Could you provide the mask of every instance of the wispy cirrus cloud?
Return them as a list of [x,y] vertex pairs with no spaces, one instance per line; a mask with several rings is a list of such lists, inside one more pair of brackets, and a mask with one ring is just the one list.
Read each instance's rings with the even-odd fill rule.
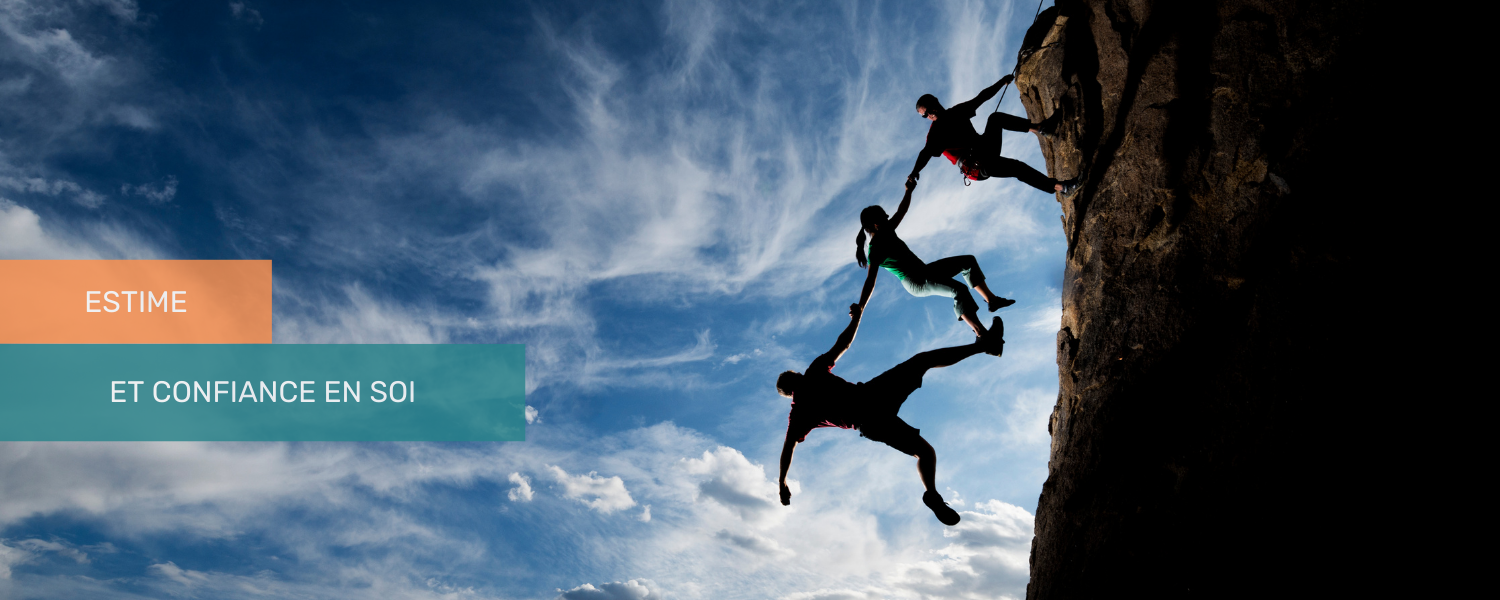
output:
[[0,196],[0,259],[149,259],[162,257],[162,252],[151,243],[132,231],[119,226],[104,224],[81,224],[71,228],[58,228],[44,223],[39,214]]

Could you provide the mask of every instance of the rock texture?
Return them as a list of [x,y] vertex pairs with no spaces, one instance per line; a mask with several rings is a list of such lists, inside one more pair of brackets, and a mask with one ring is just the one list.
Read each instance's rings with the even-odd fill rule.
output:
[[1337,404],[1360,403],[1369,385],[1370,351],[1379,347],[1377,306],[1396,292],[1358,273],[1374,245],[1359,206],[1379,196],[1382,165],[1373,159],[1383,127],[1374,106],[1382,76],[1370,54],[1362,3],[1341,1],[1241,0],[1061,0],[1035,24],[1022,52],[1017,84],[1032,121],[1062,113],[1060,131],[1042,145],[1052,177],[1086,177],[1084,189],[1062,205],[1068,245],[1058,349],[1060,393],[1052,418],[1050,472],[1039,502],[1028,599],[1294,596],[1313,590],[1295,583],[1312,574],[1326,580],[1349,523],[1340,516],[1357,459],[1340,429],[1358,427],[1358,418],[1334,417]]

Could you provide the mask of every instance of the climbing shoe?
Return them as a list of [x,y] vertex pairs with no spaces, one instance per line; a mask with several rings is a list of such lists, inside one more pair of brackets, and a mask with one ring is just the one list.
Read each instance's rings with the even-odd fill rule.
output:
[[1055,136],[1058,123],[1062,115],[1061,111],[1055,111],[1053,115],[1034,125],[1033,127],[1044,139],[1051,140]]
[[1070,198],[1076,194],[1084,185],[1084,178],[1080,176],[1063,182],[1060,182],[1063,188],[1060,192],[1063,198]]
[[1000,316],[995,316],[989,329],[983,337],[978,342],[985,348],[984,352],[993,356],[999,357],[1003,354],[1004,342],[1003,336],[1004,332],[1004,323]]
[[1015,304],[1015,300],[1001,297],[996,297],[988,303],[988,309],[990,312],[994,312],[1002,308]]
[[956,511],[949,507],[939,493],[932,491],[926,491],[923,496],[923,503],[932,510],[939,521],[948,526],[956,525],[960,520],[960,516]]

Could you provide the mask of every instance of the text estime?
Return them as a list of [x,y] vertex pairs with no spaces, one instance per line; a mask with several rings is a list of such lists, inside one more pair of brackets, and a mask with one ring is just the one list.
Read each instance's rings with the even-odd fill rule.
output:
[[[119,299],[122,295],[125,299],[125,312],[155,312],[155,308],[162,308],[161,312],[185,313],[188,309],[181,307],[188,302],[185,298],[187,291],[171,291],[169,300],[169,293],[164,290],[159,298],[151,291],[86,291],[85,311],[92,313],[106,312],[111,313],[119,312],[121,308]],[[140,300],[135,303],[135,298],[138,293]],[[101,295],[103,300],[96,298],[95,295]],[[101,305],[95,309],[94,305]]]
[[[236,394],[236,381],[178,381],[174,382],[158,381],[151,386],[151,398],[159,403],[174,401],[178,403],[201,402],[217,403],[221,397],[228,396],[230,402],[236,403],[248,400],[254,402],[317,402],[316,381],[287,381],[255,382],[245,381]],[[415,402],[415,381],[373,381],[366,400],[381,404],[388,400],[394,403]],[[325,381],[323,392],[326,403],[361,402],[363,382],[333,381]],[[139,402],[140,388],[144,381],[111,381],[111,403]],[[132,396],[128,399],[121,396],[127,393]],[[129,391],[121,386],[130,386]],[[290,385],[291,393],[286,392]]]

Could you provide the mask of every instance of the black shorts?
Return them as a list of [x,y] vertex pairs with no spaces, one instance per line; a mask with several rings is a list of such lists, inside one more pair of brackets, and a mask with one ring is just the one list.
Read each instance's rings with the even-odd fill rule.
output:
[[925,369],[914,365],[909,360],[860,385],[868,411],[859,429],[862,436],[873,441],[882,442],[908,455],[918,454],[925,446],[918,429],[909,425],[897,415],[908,396],[921,387]]
[[921,387],[926,369],[915,365],[912,360],[908,360],[860,385],[866,410],[872,415],[880,415],[888,413],[893,416],[897,413],[909,395]]
[[919,429],[912,427],[898,416],[894,415],[867,420],[860,428],[861,436],[874,441],[883,443],[907,455],[917,455],[923,451],[925,444],[919,433]]

